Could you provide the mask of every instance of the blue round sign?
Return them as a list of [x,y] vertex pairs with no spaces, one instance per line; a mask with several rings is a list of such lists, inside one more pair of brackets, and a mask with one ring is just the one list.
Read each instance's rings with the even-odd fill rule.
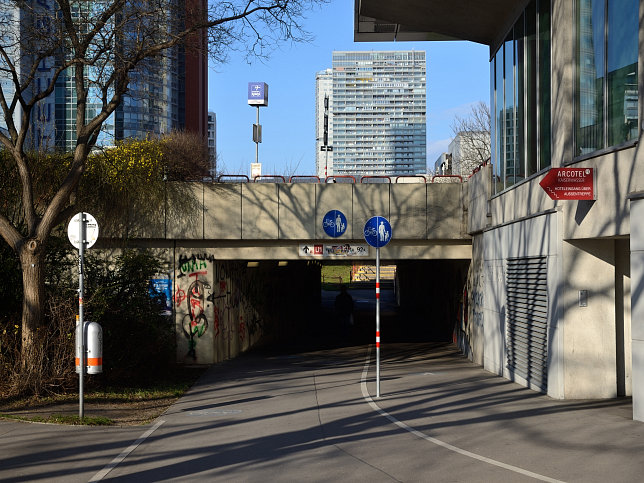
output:
[[379,216],[374,216],[367,221],[364,227],[364,237],[367,243],[376,248],[384,247],[392,238],[392,230],[389,222],[386,218]]
[[332,210],[327,212],[323,219],[323,226],[325,233],[329,236],[334,237],[338,237],[345,233],[347,226],[347,220],[345,216],[341,211],[336,210]]

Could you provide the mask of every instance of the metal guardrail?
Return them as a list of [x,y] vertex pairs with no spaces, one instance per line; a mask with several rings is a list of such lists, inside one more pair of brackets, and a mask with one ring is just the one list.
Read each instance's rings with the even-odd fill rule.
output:
[[258,175],[253,178],[253,182],[257,183],[262,182],[271,182],[271,180],[273,180],[278,183],[280,179],[282,183],[286,183],[286,180],[284,176],[280,175]]
[[240,178],[246,180],[242,182],[249,182],[249,177],[246,175],[229,175],[224,174],[220,175],[216,178],[217,182],[226,182],[221,180],[231,178],[235,178],[239,179]]

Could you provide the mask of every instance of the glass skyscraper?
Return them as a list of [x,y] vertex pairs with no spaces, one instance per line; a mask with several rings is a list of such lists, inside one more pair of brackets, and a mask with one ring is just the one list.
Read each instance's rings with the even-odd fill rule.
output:
[[[205,140],[207,133],[207,65],[205,32],[199,32],[186,39],[189,49],[179,45],[166,50],[163,54],[143,60],[130,74],[130,83],[121,103],[104,123],[98,138],[97,146],[113,145],[116,141],[128,138],[144,138],[183,129],[201,134]],[[31,119],[30,148],[72,151],[76,143],[76,93],[73,68],[69,68],[57,78],[53,93],[37,104]],[[0,34],[1,44],[14,46],[8,50],[18,74],[29,71],[34,58],[21,27],[33,23],[33,12],[0,0],[0,22],[7,27]],[[86,66],[86,76],[90,85],[86,116],[91,119],[102,109],[101,92],[92,80],[100,77],[109,66],[109,61],[105,64]],[[58,67],[56,57],[41,58],[34,75],[34,79],[25,95],[35,95],[46,88]],[[176,5],[180,9],[184,9],[187,16],[182,22],[189,22],[194,11],[206,11],[206,0],[179,0]],[[0,58],[0,81],[5,98],[10,102],[15,90],[8,70]],[[54,0],[39,0],[34,10],[49,15],[57,9]],[[100,2],[85,2],[73,7],[85,15],[90,15],[94,5],[103,6]],[[172,23],[177,19],[161,16],[160,21]],[[19,129],[21,120],[18,111],[14,121]],[[114,49],[123,48],[118,39],[114,43]],[[0,130],[6,130],[4,122],[0,121]],[[170,10],[166,15],[176,15],[177,11]],[[109,23],[104,30],[109,33]]]
[[[332,170],[327,175],[402,175],[421,174],[426,172],[426,59],[424,51],[336,51],[332,57],[332,84],[329,123],[332,127]],[[318,166],[324,166],[324,153],[318,148]]]

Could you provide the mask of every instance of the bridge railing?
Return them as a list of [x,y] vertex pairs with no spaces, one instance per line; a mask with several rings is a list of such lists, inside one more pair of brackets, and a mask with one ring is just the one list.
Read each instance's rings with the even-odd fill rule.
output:
[[252,180],[256,183],[265,182],[263,183],[277,182],[286,183],[286,180],[284,176],[280,175],[256,175]]
[[217,182],[249,182],[249,177],[246,175],[234,175],[220,174],[216,179]]

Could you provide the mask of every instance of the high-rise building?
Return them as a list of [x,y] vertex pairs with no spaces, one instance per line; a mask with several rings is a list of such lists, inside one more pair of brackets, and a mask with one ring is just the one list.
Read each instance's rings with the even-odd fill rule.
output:
[[[207,136],[207,54],[205,33],[196,33],[187,39],[186,44],[169,49],[162,55],[145,59],[130,75],[130,83],[120,105],[104,123],[96,145],[112,145],[116,141],[128,138],[143,138],[183,129],[200,134],[205,140]],[[70,68],[59,75],[52,94],[38,103],[32,115],[30,145],[34,148],[55,148],[67,151],[74,150],[76,139],[76,95],[74,83],[74,69]],[[7,28],[0,36],[3,45],[13,45],[7,52],[13,57],[18,75],[23,71],[27,72],[31,67],[30,62],[36,59],[29,50],[28,41],[21,27],[34,21],[32,12],[1,1],[2,11],[0,19]],[[31,87],[33,96],[47,86],[58,66],[55,57],[48,57],[40,61]],[[97,88],[90,88],[87,109],[88,118],[94,117],[102,107],[100,92]],[[206,12],[206,0],[184,0],[185,13]],[[14,89],[9,73],[3,75],[0,68],[0,81],[6,99],[10,102]],[[55,10],[55,0],[39,0],[36,8],[48,15]],[[100,66],[86,66],[88,78],[100,74]],[[88,2],[84,7],[91,15],[92,3]],[[17,112],[14,121],[19,126],[21,121]],[[0,123],[0,129],[6,128],[3,119]],[[109,24],[104,27],[107,32]]]
[[[332,153],[332,168],[327,175],[406,175],[426,173],[426,63],[424,51],[335,51],[332,57],[332,87],[329,122],[333,132]],[[324,152],[318,151],[318,167],[323,160]]]

